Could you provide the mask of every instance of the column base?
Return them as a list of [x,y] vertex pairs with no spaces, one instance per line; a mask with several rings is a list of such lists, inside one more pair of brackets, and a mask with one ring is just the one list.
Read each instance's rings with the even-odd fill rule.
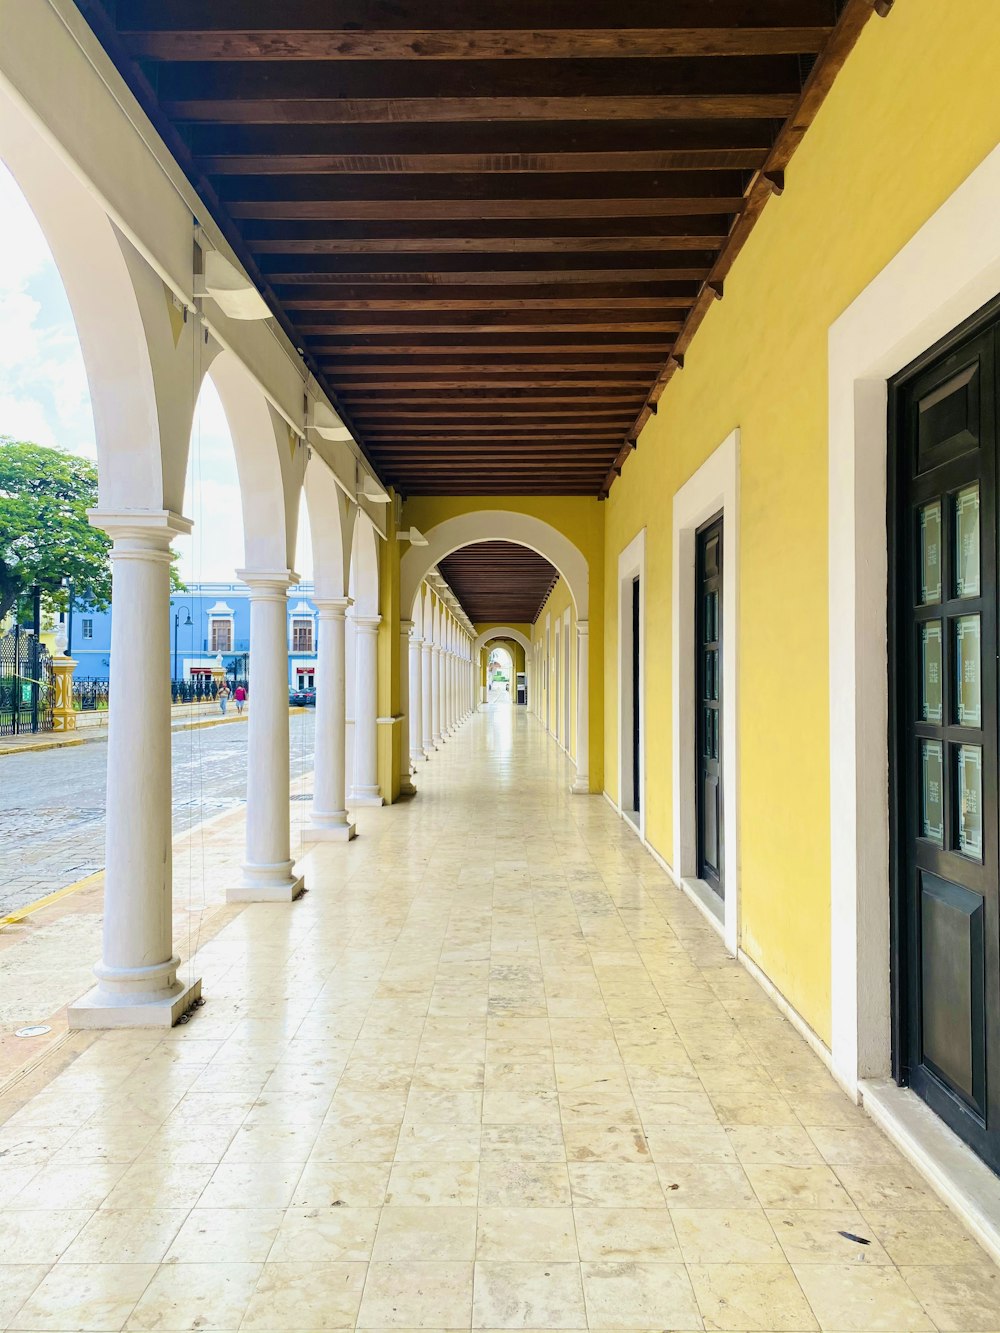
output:
[[321,816],[316,817],[316,821],[306,826],[302,832],[302,842],[327,841],[349,841],[356,837],[356,825],[349,821],[346,811],[339,815],[330,816],[328,821]]
[[350,793],[349,800],[352,806],[382,807],[385,802],[378,788],[368,788],[356,789]]
[[400,795],[416,795],[417,789],[412,782],[412,778],[409,775],[405,775],[401,778],[400,787]]
[[423,751],[410,751],[410,761],[412,771],[416,771],[417,765],[425,761],[429,756]]
[[590,794],[589,778],[586,774],[574,780],[569,789],[571,794]]
[[122,1028],[172,1028],[200,997],[202,983],[200,978],[188,984],[177,982],[160,997],[155,997],[142,1001],[107,993],[99,984],[70,1006],[67,1011],[68,1026],[71,1030],[84,1030]]
[[279,865],[269,866],[243,866],[243,880],[227,889],[227,903],[271,902],[287,903],[296,899],[304,890],[304,877],[295,873],[293,865],[291,861]]

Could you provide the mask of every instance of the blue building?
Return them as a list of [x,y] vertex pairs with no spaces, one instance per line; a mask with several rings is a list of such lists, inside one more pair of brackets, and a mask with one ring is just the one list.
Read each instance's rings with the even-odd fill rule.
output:
[[[201,675],[209,678],[220,654],[227,674],[246,678],[249,653],[250,615],[249,588],[240,582],[198,582],[170,599],[171,678],[175,680],[192,680]],[[313,689],[317,642],[317,612],[312,600],[313,584],[302,583],[288,597],[287,622],[289,688]],[[104,612],[78,608],[73,613],[72,656],[79,663],[74,674],[76,680],[104,680],[109,676],[113,607]]]

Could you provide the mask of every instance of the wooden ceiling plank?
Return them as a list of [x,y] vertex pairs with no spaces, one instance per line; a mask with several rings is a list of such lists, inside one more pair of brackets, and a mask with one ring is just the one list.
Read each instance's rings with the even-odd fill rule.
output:
[[648,172],[691,170],[758,170],[766,158],[768,149],[763,148],[737,148],[596,152],[577,152],[534,154],[524,152],[501,155],[442,153],[376,155],[291,153],[279,155],[259,153],[203,155],[197,159],[201,170],[208,176],[367,173],[445,174],[517,172],[521,173]]
[[645,96],[639,95],[601,96],[474,97],[376,98],[307,98],[284,100],[271,97],[247,98],[242,96],[167,98],[162,101],[164,112],[177,122],[221,121],[234,124],[333,123],[337,124],[386,123],[402,120],[424,124],[444,122],[532,119],[546,121],[600,120],[605,121],[760,118],[784,120],[793,110],[797,100],[795,92],[768,92]]

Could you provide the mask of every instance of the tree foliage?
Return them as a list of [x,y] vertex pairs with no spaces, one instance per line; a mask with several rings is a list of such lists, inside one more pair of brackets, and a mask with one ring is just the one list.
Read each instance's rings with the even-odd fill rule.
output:
[[[63,607],[66,601],[63,578],[72,580],[75,603],[100,610],[107,609],[111,596],[110,538],[88,522],[87,511],[98,503],[98,479],[96,466],[90,461],[59,450],[0,436],[0,622],[32,586],[38,584],[48,604]],[[180,587],[172,566],[172,582]]]

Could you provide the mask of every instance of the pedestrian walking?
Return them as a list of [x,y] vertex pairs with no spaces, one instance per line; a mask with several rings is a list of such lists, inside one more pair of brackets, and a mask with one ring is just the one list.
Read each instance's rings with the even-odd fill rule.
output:
[[230,691],[227,684],[223,682],[218,691],[218,699],[221,713],[225,717],[227,710],[227,702],[230,696]]
[[246,698],[246,689],[242,684],[238,684],[235,689],[233,696],[238,714],[242,714]]

